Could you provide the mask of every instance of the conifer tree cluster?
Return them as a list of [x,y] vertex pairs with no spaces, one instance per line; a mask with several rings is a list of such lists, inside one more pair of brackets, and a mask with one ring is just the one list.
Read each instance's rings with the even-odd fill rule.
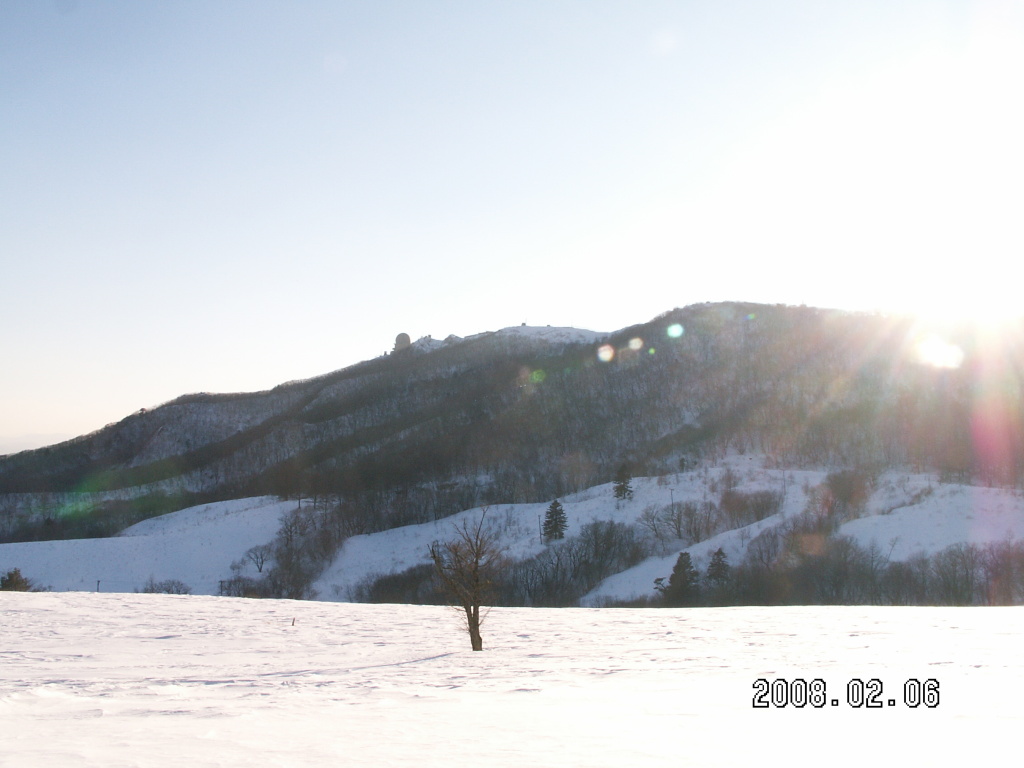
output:
[[681,552],[667,581],[663,578],[655,579],[654,587],[661,594],[663,605],[673,607],[727,604],[732,576],[732,570],[723,547],[720,547],[713,553],[703,578],[694,565],[688,551]]

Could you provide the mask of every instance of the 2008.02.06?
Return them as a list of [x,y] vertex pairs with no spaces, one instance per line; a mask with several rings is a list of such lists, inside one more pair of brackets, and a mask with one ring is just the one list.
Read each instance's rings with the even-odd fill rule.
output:
[[866,681],[859,678],[850,679],[845,686],[845,695],[843,699],[829,696],[826,682],[819,678],[808,681],[801,678],[791,679],[779,678],[771,680],[761,678],[754,681],[753,708],[783,708],[788,706],[822,708],[828,706],[836,707],[843,703],[852,708],[880,709],[886,707],[894,707],[901,704],[910,708],[926,707],[935,708],[939,703],[939,681],[935,679],[920,680],[913,677],[902,684],[902,698],[886,697],[883,682],[875,677]]

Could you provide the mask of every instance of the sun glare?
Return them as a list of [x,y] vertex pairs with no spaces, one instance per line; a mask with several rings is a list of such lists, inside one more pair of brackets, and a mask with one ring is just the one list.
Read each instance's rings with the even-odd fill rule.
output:
[[947,368],[951,369],[958,368],[964,361],[964,352],[959,346],[946,340],[934,333],[929,333],[919,339],[915,345],[915,352],[919,362],[938,368]]
[[1019,73],[1024,72],[1024,48],[1018,38],[1008,39],[990,19],[988,25],[976,24],[963,48],[941,47],[916,51],[875,70],[830,81],[830,87],[754,131],[735,152],[730,166],[692,219],[700,252],[723,258],[757,257],[754,267],[767,280],[787,275],[789,295],[817,305],[882,310],[997,326],[1020,314],[1016,275],[1024,243],[1018,212],[1024,208],[1024,141],[1024,101],[1020,97]]
[[1008,291],[993,292],[978,296],[965,290],[965,294],[947,302],[930,302],[908,297],[905,303],[905,310],[916,316],[925,323],[941,327],[970,326],[975,330],[990,333],[999,333],[1020,323],[1024,317],[1020,306],[1010,295]]

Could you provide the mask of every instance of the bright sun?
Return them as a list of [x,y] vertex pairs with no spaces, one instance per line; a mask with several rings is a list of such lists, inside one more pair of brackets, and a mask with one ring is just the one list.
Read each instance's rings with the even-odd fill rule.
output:
[[967,43],[960,49],[920,50],[875,72],[853,74],[771,124],[751,133],[751,139],[737,150],[732,166],[692,218],[699,251],[719,260],[749,259],[734,270],[738,293],[752,293],[788,280],[784,302],[919,314],[932,319],[997,325],[1022,314],[1020,296],[1024,234],[1020,213],[1024,208],[1024,84],[1024,46],[1018,38],[1005,37],[997,20],[976,19]]

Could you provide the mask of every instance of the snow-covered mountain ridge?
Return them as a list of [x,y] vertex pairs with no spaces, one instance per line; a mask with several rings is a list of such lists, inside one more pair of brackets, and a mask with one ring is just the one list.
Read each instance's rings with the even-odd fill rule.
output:
[[429,336],[420,338],[411,344],[412,349],[425,352],[434,350],[464,342],[492,338],[506,340],[521,340],[528,343],[539,342],[550,345],[566,345],[589,344],[607,337],[607,333],[598,332],[571,327],[529,326],[524,323],[520,326],[510,326],[494,332],[486,332],[465,337],[451,335],[442,340],[436,340]]

